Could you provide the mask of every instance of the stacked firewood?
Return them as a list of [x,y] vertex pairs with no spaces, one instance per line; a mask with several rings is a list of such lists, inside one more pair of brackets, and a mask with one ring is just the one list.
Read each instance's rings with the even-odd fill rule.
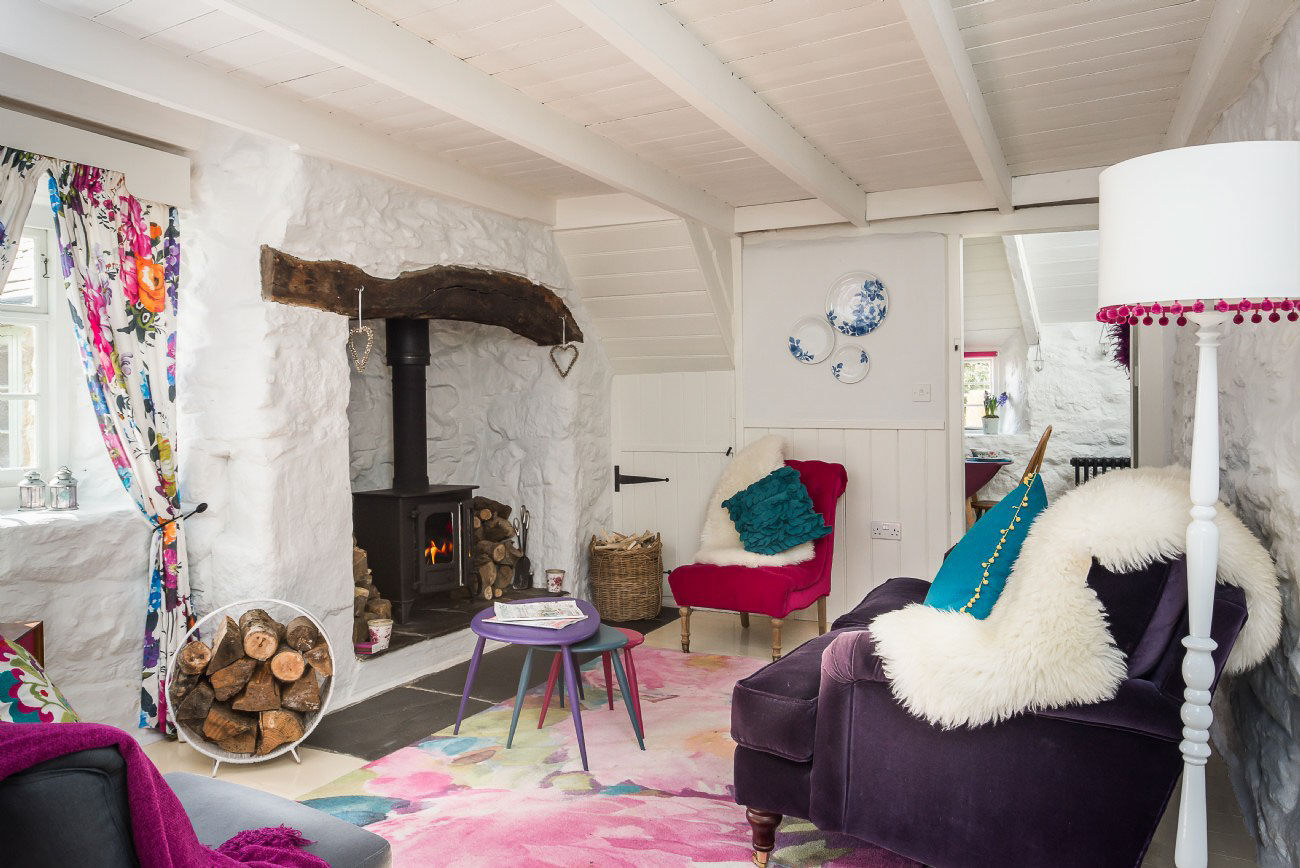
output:
[[514,576],[514,566],[523,553],[513,542],[516,532],[510,521],[512,507],[485,497],[475,496],[472,502],[472,535],[473,541],[470,589],[472,594],[479,595],[488,600],[501,597],[506,589],[510,587]]
[[610,532],[602,528],[596,536],[595,549],[602,551],[639,551],[657,540],[657,535],[651,531],[647,530],[637,535],[629,535],[616,532]]
[[332,661],[326,641],[310,619],[301,615],[284,624],[277,623],[265,610],[253,608],[236,620],[228,615],[218,625],[210,645],[196,639],[182,648],[175,657],[169,696],[175,719],[189,731],[234,754],[264,755],[285,744],[295,743],[305,735],[305,716],[321,709],[321,686],[332,674]]
[[354,538],[353,547],[354,598],[354,623],[353,640],[355,644],[369,642],[369,622],[378,619],[390,619],[392,615],[392,605],[390,601],[383,598],[374,583],[372,571],[368,568],[367,555],[365,551],[356,546]]

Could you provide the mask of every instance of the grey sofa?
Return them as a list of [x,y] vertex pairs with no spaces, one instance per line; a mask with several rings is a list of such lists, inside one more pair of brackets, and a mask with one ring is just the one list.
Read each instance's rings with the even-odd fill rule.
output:
[[[0,781],[0,839],[5,853],[21,855],[24,868],[61,868],[92,865],[98,868],[136,868],[138,863],[131,836],[124,760],[115,748],[98,748],[69,754],[40,764]],[[337,868],[380,868],[391,863],[390,845],[382,837],[304,805],[230,782],[177,772],[164,777],[182,803],[201,842],[214,848],[243,829],[283,824],[295,828],[314,843],[305,849]]]

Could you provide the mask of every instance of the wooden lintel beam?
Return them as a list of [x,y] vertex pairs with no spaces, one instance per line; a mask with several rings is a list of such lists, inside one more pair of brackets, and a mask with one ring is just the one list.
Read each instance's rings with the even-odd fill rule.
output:
[[364,287],[363,307],[366,318],[443,319],[500,326],[543,346],[583,341],[583,334],[564,301],[549,288],[512,273],[459,266],[437,266],[401,274],[393,278],[375,278],[354,265],[334,260],[306,261],[264,245],[261,250],[262,297],[266,300],[307,307],[352,317],[357,313],[357,287]]

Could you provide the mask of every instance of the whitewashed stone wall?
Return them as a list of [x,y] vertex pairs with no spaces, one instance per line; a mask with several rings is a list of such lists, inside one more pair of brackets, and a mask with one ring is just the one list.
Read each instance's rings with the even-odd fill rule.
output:
[[[340,316],[261,300],[258,246],[269,243],[301,258],[346,260],[379,277],[443,262],[498,268],[525,274],[564,295],[589,337],[573,376],[559,384],[546,380],[544,349],[486,327],[435,327],[435,361],[430,370],[431,413],[457,430],[431,425],[431,476],[478,482],[515,501],[522,495],[536,514],[535,536],[545,555],[585,575],[579,542],[588,529],[609,520],[608,366],[545,227],[465,207],[252,139],[233,135],[213,144],[196,160],[195,207],[185,218],[186,313],[181,318],[179,384],[183,418],[181,458],[186,501],[208,500],[211,510],[189,523],[192,578],[199,612],[246,597],[279,597],[301,604],[322,617],[337,648],[351,648],[351,495],[354,472],[387,486],[388,423],[365,409],[386,406],[382,342],[377,346],[354,409],[345,344],[348,321]],[[339,654],[337,699],[347,702],[459,659],[399,652],[361,677],[351,654]],[[493,450],[511,455],[501,477],[468,478]],[[463,430],[468,438],[463,466],[449,465],[453,437]]]
[[[1300,721],[1300,576],[1300,348],[1300,329],[1291,324],[1231,327],[1220,351],[1222,496],[1270,548],[1283,583],[1284,625],[1281,644],[1259,668],[1221,687],[1216,698],[1216,744],[1225,751],[1248,824],[1253,816],[1261,868],[1300,865],[1300,746],[1294,734]],[[1214,142],[1267,139],[1300,140],[1300,18],[1298,14],[1285,25],[1246,93],[1226,111],[1209,138]],[[1183,464],[1189,460],[1196,354],[1191,329],[1180,335],[1174,368],[1175,453]]]
[[981,490],[981,498],[998,499],[1016,485],[1046,425],[1054,428],[1043,464],[1043,478],[1050,500],[1074,486],[1074,474],[1068,460],[1076,456],[1130,456],[1129,379],[1110,358],[1108,345],[1099,342],[1100,326],[1095,323],[1045,324],[1041,329],[1043,371],[1035,371],[1022,341],[1017,348],[1022,357],[1012,358],[1014,351],[1008,351],[1004,367],[1013,369],[1015,377],[1006,375],[1017,433],[993,435],[966,434],[965,448],[995,449],[1009,455],[1013,462]]

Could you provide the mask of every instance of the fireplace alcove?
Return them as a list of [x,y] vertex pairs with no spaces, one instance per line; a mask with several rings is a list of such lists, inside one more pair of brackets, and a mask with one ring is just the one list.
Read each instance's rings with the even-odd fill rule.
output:
[[[383,360],[391,371],[392,475],[389,487],[353,491],[353,525],[358,547],[366,550],[376,586],[394,605],[394,647],[465,628],[472,614],[489,603],[464,591],[472,574],[469,500],[481,480],[429,477],[428,395],[440,383],[427,381],[430,362],[430,319],[502,327],[538,346],[556,346],[563,340],[582,341],[583,334],[563,300],[546,287],[511,273],[456,266],[437,266],[387,279],[374,277],[354,266],[336,261],[306,261],[264,246],[261,261],[263,298],[355,317],[358,287],[363,287],[366,319],[383,319]],[[510,491],[486,490],[487,494],[509,500]]]

